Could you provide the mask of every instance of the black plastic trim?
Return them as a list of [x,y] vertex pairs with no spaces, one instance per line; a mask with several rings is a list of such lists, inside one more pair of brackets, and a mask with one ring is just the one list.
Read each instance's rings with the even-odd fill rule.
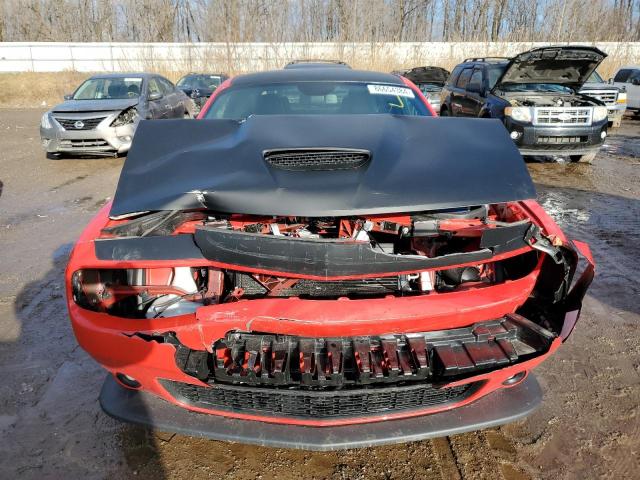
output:
[[353,425],[326,427],[314,427],[276,424],[227,418],[214,415],[197,413],[176,406],[148,393],[123,388],[109,375],[103,385],[99,398],[101,406],[108,415],[120,420],[144,425],[158,430],[211,439],[273,447],[323,451],[368,447],[440,437],[493,427],[522,419],[534,411],[541,402],[543,394],[535,378],[530,373],[525,380],[515,386],[494,392],[468,405],[437,413],[411,418]]

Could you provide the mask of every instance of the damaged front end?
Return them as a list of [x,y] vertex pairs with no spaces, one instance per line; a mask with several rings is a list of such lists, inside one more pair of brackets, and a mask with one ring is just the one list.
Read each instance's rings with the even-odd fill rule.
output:
[[[535,201],[525,200],[532,188],[529,181],[510,192],[487,193],[510,200],[418,209],[392,208],[405,200],[401,194],[375,198],[364,208],[342,201],[347,214],[334,214],[333,209],[303,201],[296,205],[282,204],[268,216],[262,211],[270,205],[256,204],[252,212],[238,213],[225,209],[228,191],[194,188],[188,191],[208,191],[199,208],[167,209],[109,218],[110,204],[96,217],[74,249],[67,272],[69,308],[78,342],[125,386],[148,392],[189,410],[238,419],[296,426],[334,427],[433,414],[472,405],[490,393],[514,387],[525,381],[529,371],[559,347],[574,327],[584,294],[593,276],[593,265],[586,245],[569,241]],[[512,412],[496,411],[488,425],[508,421],[525,406],[511,403]],[[348,167],[369,169],[356,179],[362,187],[381,154],[369,148],[371,164]],[[303,169],[278,178],[280,185],[314,173]],[[428,207],[433,190],[414,201]],[[456,192],[480,197],[481,189]],[[576,274],[582,255],[588,266]],[[193,202],[189,196],[167,202]],[[158,199],[146,197],[145,203],[158,205]],[[333,169],[334,178],[345,180],[340,171]],[[130,198],[115,198],[123,206]]]

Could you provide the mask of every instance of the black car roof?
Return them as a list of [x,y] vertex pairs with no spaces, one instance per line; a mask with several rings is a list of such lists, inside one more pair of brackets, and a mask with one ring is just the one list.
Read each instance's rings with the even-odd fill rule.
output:
[[287,69],[262,72],[238,76],[233,78],[232,85],[237,86],[249,86],[273,83],[285,83],[303,81],[336,81],[391,84],[404,85],[403,81],[398,76],[386,73],[330,67],[324,68],[312,68]]

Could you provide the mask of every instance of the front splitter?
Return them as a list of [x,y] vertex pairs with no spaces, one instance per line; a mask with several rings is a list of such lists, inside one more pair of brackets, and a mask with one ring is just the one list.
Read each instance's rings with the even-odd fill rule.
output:
[[240,420],[190,411],[174,405],[154,395],[121,387],[110,374],[105,381],[99,397],[102,408],[108,415],[123,421],[145,425],[157,430],[210,439],[274,447],[322,451],[367,447],[387,444],[408,442],[451,435],[498,426],[524,418],[538,407],[542,399],[542,391],[534,377],[530,374],[523,382],[515,386],[492,393],[468,405],[443,412],[411,418],[345,426],[315,427],[275,424],[256,421]]

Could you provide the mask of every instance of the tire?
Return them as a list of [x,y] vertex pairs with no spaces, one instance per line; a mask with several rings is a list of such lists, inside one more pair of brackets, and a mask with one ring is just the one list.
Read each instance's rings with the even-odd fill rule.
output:
[[185,111],[183,115],[183,119],[191,119],[193,118],[189,113],[188,111]]
[[447,108],[442,109],[441,107],[440,116],[442,117],[446,117],[450,116],[450,115]]
[[592,164],[597,154],[597,150],[596,152],[592,152],[584,155],[570,155],[571,162],[574,163],[581,163]]
[[60,154],[58,153],[56,153],[46,152],[46,158],[50,160],[58,160],[62,158]]

